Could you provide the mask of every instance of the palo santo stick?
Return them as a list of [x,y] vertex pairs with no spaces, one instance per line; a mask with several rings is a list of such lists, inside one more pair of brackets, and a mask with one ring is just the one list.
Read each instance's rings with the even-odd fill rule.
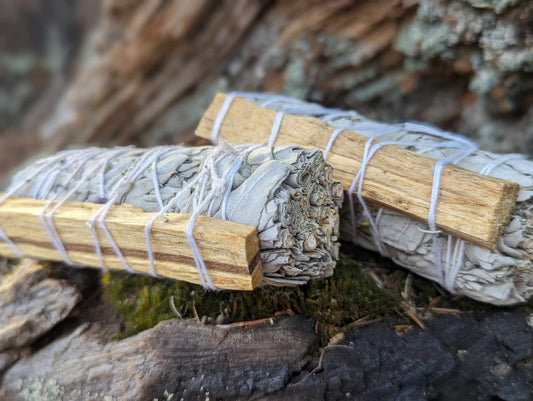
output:
[[[508,222],[517,198],[519,185],[515,183],[477,174],[456,166],[449,165],[444,168],[436,214],[436,221],[438,228],[456,237],[486,248],[494,249],[498,237]],[[367,166],[362,193],[365,199],[375,205],[398,211],[420,221],[427,221],[430,205],[435,161],[428,157],[388,144],[378,151]],[[231,144],[266,142],[270,135],[277,112],[236,97],[231,105],[220,128],[219,137],[228,140]],[[286,114],[283,118],[276,141],[276,145],[295,144],[311,148],[325,149],[334,130],[326,123],[316,118]],[[344,131],[336,140],[327,159],[334,168],[334,177],[340,180],[344,188],[348,189],[361,166],[365,144],[369,138],[351,131]],[[196,135],[210,140],[214,123],[226,96],[218,94],[202,118],[196,130]]]
[[[194,234],[202,256],[214,285],[219,289],[252,290],[262,281],[262,273],[256,227],[204,216],[200,216],[195,227]],[[185,230],[190,218],[190,214],[168,213],[154,224],[151,233],[153,253],[157,275],[200,284],[200,280],[190,247],[186,239]],[[26,256],[50,260],[62,260],[59,252],[55,249],[38,216],[48,201],[25,198],[8,198],[0,207],[0,225],[6,234]],[[103,205],[86,202],[65,202],[54,215],[55,226],[69,256],[73,263],[88,266],[100,267],[88,222]],[[150,273],[144,227],[157,213],[144,213],[141,209],[125,204],[112,207],[105,220],[107,227],[131,268],[140,273]],[[97,232],[105,266],[111,269],[125,269],[113,250],[103,230],[97,227]],[[17,256],[6,243],[0,241],[0,254],[12,257]]]

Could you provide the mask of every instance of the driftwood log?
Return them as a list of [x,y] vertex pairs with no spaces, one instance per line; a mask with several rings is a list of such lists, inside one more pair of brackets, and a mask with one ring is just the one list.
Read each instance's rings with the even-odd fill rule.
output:
[[29,260],[21,260],[11,273],[0,273],[0,378],[7,369],[19,358],[30,353],[31,346],[42,337],[46,335],[58,324],[68,317],[73,310],[82,299],[82,291],[72,282],[50,278],[46,268],[37,262]]
[[81,294],[75,286],[65,281],[49,279],[42,265],[29,260],[24,260],[16,268],[12,274],[0,278],[0,354],[2,351],[15,350],[27,346],[47,332],[66,317],[81,299]]
[[[113,341],[112,337],[116,332],[116,326],[103,324],[85,324],[36,353],[33,358],[21,361],[11,368],[4,378],[0,396],[4,401],[27,400],[31,397],[48,397],[57,401],[98,399],[111,401],[167,399],[166,394],[180,395],[170,400],[225,399],[247,399],[251,396],[259,396],[272,393],[283,388],[293,373],[301,370],[308,360],[308,355],[319,346],[311,323],[298,315],[247,328],[222,328],[174,319],[163,322],[154,328],[122,341]],[[291,344],[287,348],[278,344]]]

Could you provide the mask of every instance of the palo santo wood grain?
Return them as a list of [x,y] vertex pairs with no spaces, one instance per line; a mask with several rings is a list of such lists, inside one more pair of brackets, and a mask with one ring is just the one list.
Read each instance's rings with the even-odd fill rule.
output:
[[[453,165],[447,165],[442,174],[439,199],[436,212],[436,221],[438,228],[456,237],[486,248],[494,249],[499,235],[507,224],[517,198],[519,186],[515,183],[477,174]],[[398,211],[420,221],[427,221],[430,205],[435,161],[428,157],[388,144],[378,151],[367,166],[362,193],[364,198],[372,204]],[[270,135],[277,113],[237,97],[231,105],[220,128],[219,138],[224,138],[232,144],[266,142]],[[326,123],[317,118],[286,114],[283,118],[275,144],[297,144],[311,148],[325,149],[334,130]],[[345,190],[349,187],[361,166],[365,144],[369,138],[351,131],[344,131],[335,141],[328,158],[334,169],[334,177],[340,180]],[[226,96],[218,94],[202,118],[196,130],[196,135],[210,140],[214,123]]]
[[[214,285],[220,289],[253,290],[262,279],[262,273],[256,227],[204,216],[200,216],[194,230],[194,234],[202,256]],[[151,236],[157,275],[200,284],[200,280],[190,247],[186,239],[185,230],[190,218],[189,214],[167,213],[153,225]],[[26,256],[50,260],[62,260],[59,252],[55,249],[38,216],[48,201],[25,198],[8,198],[0,207],[0,225],[6,234]],[[88,222],[103,205],[86,202],[65,202],[54,215],[54,222],[59,235],[72,262],[80,265],[100,267]],[[144,213],[141,209],[125,204],[112,207],[105,220],[107,227],[131,268],[140,273],[150,273],[144,227],[157,213]],[[96,229],[102,251],[105,267],[112,269],[125,269],[113,250],[104,232],[97,225]],[[6,243],[0,242],[0,254],[13,257],[17,256]]]

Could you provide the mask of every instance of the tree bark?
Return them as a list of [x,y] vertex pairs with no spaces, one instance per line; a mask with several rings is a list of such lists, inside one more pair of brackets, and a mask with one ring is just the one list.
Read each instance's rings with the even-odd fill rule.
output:
[[[61,101],[40,127],[32,127],[28,142],[40,144],[51,152],[68,145],[89,143],[116,144],[134,143],[146,146],[162,143],[178,143],[186,140],[215,91],[236,89],[280,92],[332,106],[356,109],[373,118],[389,121],[421,120],[470,135],[491,151],[533,151],[533,107],[531,62],[533,51],[532,26],[525,21],[531,20],[533,9],[527,1],[487,2],[468,0],[446,2],[442,0],[344,1],[329,2],[248,0],[233,2],[167,0],[163,1],[109,0],[104,5],[99,23],[92,37],[92,56],[84,59]],[[10,166],[22,159],[12,158]]]

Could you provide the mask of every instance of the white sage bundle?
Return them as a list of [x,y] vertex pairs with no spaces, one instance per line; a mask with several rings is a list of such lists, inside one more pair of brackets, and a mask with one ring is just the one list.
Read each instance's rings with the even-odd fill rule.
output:
[[254,145],[233,147],[223,145],[214,147],[191,147],[171,146],[148,149],[124,148],[91,148],[83,150],[64,151],[32,164],[14,176],[7,191],[11,196],[99,203],[131,204],[147,212],[183,213],[202,214],[257,227],[265,283],[283,285],[303,284],[310,279],[326,277],[332,274],[338,255],[338,212],[343,196],[341,184],[331,178],[331,168],[318,150],[308,150],[295,146],[268,147]]
[[[263,107],[277,111],[280,121],[284,114],[305,115],[321,119],[336,129],[330,139],[328,147],[324,150],[326,158],[337,136],[342,135],[343,129],[349,129],[368,137],[368,156],[362,165],[366,165],[374,153],[379,151],[380,143],[388,143],[423,154],[440,161],[441,167],[447,163],[452,163],[472,171],[515,182],[521,187],[517,203],[505,232],[498,238],[497,249],[491,250],[466,243],[425,224],[393,211],[367,206],[360,196],[360,202],[346,202],[341,221],[341,237],[365,248],[377,251],[417,274],[438,282],[452,292],[497,305],[508,305],[525,302],[533,293],[533,162],[520,155],[499,155],[478,150],[474,143],[458,135],[442,131],[428,125],[416,123],[392,124],[379,123],[368,119],[354,111],[335,110],[283,96],[247,93],[235,93],[228,95],[229,100],[219,115],[225,114],[232,98],[241,97]],[[363,186],[364,172],[362,167],[363,173],[355,177],[348,199],[354,199],[358,185]],[[268,144],[274,144],[278,127],[274,127]],[[438,200],[438,179],[434,183],[435,205]],[[220,121],[215,126],[214,133],[218,132]],[[435,216],[430,214],[428,221],[434,221]]]

